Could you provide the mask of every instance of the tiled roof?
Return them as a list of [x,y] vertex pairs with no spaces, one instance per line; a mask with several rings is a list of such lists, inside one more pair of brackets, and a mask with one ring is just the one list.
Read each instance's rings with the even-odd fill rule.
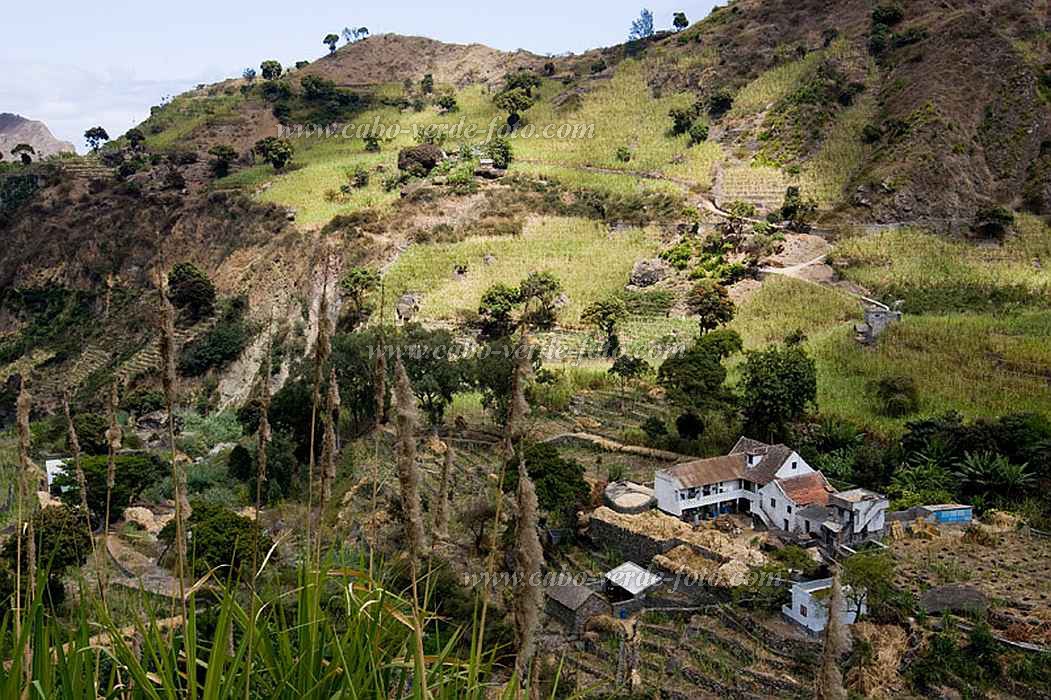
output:
[[824,478],[818,471],[803,475],[779,480],[779,485],[786,495],[799,506],[816,504],[821,505],[827,505],[831,490]]
[[545,589],[545,594],[570,610],[576,611],[593,595],[597,595],[594,591],[583,586],[568,584],[550,586]]
[[746,466],[746,456],[742,453],[687,462],[677,465],[663,471],[677,481],[681,488],[693,488],[741,478],[745,472]]

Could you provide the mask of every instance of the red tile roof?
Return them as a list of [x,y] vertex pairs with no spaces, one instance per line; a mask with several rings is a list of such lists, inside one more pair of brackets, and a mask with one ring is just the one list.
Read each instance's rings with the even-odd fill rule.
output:
[[819,505],[827,505],[831,488],[819,471],[778,481],[781,488],[790,499],[799,506],[818,504]]

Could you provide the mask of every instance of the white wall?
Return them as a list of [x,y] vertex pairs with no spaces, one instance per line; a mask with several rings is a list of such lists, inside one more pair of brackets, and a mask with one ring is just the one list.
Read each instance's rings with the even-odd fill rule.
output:
[[[785,615],[798,624],[815,633],[823,631],[827,624],[829,617],[829,611],[827,605],[829,598],[817,599],[807,589],[807,583],[801,583],[793,585],[791,604],[783,606],[782,611]],[[853,624],[858,617],[858,613],[853,604],[845,594],[843,604],[839,612],[841,620],[846,624]],[[867,609],[863,601],[860,606],[862,613]],[[823,590],[828,590],[826,585]]]
[[776,473],[776,478],[786,479],[811,473],[816,471],[805,462],[797,453],[793,451],[790,456],[782,466]]
[[[771,520],[771,526],[780,529],[785,527],[784,519],[788,520],[788,531],[793,531],[797,529],[797,515],[799,508],[784,493],[775,480],[760,488],[757,498],[761,499],[762,509]],[[775,505],[771,506],[771,499]]]
[[676,489],[677,482],[669,475],[664,472],[659,471],[655,473],[654,486],[654,490],[657,500],[658,508],[664,512],[678,517],[681,516],[682,508],[680,504]]

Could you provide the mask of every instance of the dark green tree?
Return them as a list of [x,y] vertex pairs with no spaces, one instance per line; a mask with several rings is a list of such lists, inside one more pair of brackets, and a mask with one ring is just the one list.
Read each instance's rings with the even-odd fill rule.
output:
[[742,402],[747,425],[752,434],[775,439],[784,435],[790,423],[802,417],[806,410],[817,401],[817,374],[815,362],[801,346],[782,346],[747,353],[742,372],[741,388],[743,393]]
[[420,84],[421,86],[421,91],[425,94],[431,94],[434,89],[434,79],[432,74],[426,73],[422,79]]
[[668,393],[670,399],[679,405],[688,408],[706,409],[724,407],[730,403],[732,397],[724,385],[728,373],[722,362],[735,353],[740,352],[742,345],[741,339],[736,332],[727,330],[715,330],[701,337],[688,350],[665,360],[658,370],[658,382]]
[[481,317],[484,336],[493,338],[505,336],[510,333],[514,326],[512,318],[513,311],[521,302],[520,290],[501,283],[497,283],[486,290],[481,299],[478,311]]
[[109,140],[109,136],[105,129],[100,126],[96,126],[85,130],[84,137],[92,151],[97,153],[102,143]]
[[458,359],[451,359],[450,355],[455,354],[455,337],[445,329],[429,330],[418,324],[408,324],[396,340],[415,393],[432,426],[440,426],[446,408],[455,394],[466,388],[469,371],[465,363]]
[[34,148],[30,144],[22,143],[18,143],[11,151],[11,155],[20,159],[20,160],[23,165],[28,165],[32,163],[32,156],[36,153]]
[[[141,494],[143,490],[165,476],[167,470],[164,464],[153,455],[145,454],[117,455],[115,479],[110,498],[110,522],[119,520],[127,506]],[[100,523],[104,518],[106,507],[108,456],[84,456],[80,462],[85,475],[88,507],[95,522]],[[80,488],[75,475],[71,469],[56,476],[54,484],[60,490],[62,502],[73,509],[80,505]]]
[[539,272],[531,272],[521,284],[519,288],[521,301],[525,304],[525,319],[531,324],[539,328],[550,328],[556,320],[556,303],[562,291],[562,285],[556,276],[548,270]]
[[512,127],[520,121],[521,117],[521,113],[529,109],[533,104],[533,99],[525,89],[520,87],[516,87],[499,93],[493,98],[494,105],[499,109],[508,113],[507,123]]
[[145,136],[142,131],[137,128],[131,128],[125,134],[125,139],[128,141],[129,145],[133,150],[137,150],[145,142]]
[[332,33],[328,33],[323,39],[322,43],[327,45],[329,49],[330,53],[334,53],[339,40],[339,35]]
[[625,302],[619,297],[613,296],[598,300],[585,307],[580,320],[595,327],[606,336],[603,352],[605,356],[614,357],[620,348],[616,333],[617,326],[629,316]]
[[219,144],[210,148],[208,152],[213,158],[210,164],[213,175],[218,178],[222,178],[229,174],[231,164],[237,157],[237,153],[231,146],[224,144]]
[[282,170],[293,158],[294,150],[290,142],[286,139],[280,139],[276,137],[267,137],[256,142],[253,150],[257,154],[266,162],[273,166],[274,170]]
[[697,316],[701,335],[703,335],[728,323],[733,319],[735,312],[735,306],[724,286],[713,280],[704,280],[695,285],[686,297],[686,303],[691,313]]
[[261,63],[260,69],[260,73],[263,79],[268,80],[274,80],[280,77],[283,71],[282,65],[277,60],[266,60]]
[[689,22],[685,13],[680,11],[673,13],[673,26],[676,31],[681,31],[689,26]]
[[216,298],[216,290],[209,277],[192,263],[182,262],[175,265],[169,274],[168,282],[171,302],[177,308],[185,312],[192,321],[196,321],[209,317],[214,314]]
[[[570,514],[580,507],[586,505],[590,492],[588,485],[584,478],[585,470],[582,464],[573,459],[562,457],[554,446],[544,443],[532,445],[526,448],[523,454],[527,471],[534,483],[540,508],[550,514]],[[508,464],[504,486],[506,491],[513,493],[517,487],[519,461],[516,455]]]

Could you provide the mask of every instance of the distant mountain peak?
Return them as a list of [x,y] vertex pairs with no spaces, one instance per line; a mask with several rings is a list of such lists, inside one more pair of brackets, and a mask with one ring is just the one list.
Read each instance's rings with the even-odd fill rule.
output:
[[58,140],[52,133],[45,123],[37,121],[12,113],[0,113],[0,150],[3,154],[5,160],[11,160],[11,149],[20,144],[25,143],[32,146],[38,158],[42,158],[64,152],[74,153],[75,149],[74,145],[68,142]]

